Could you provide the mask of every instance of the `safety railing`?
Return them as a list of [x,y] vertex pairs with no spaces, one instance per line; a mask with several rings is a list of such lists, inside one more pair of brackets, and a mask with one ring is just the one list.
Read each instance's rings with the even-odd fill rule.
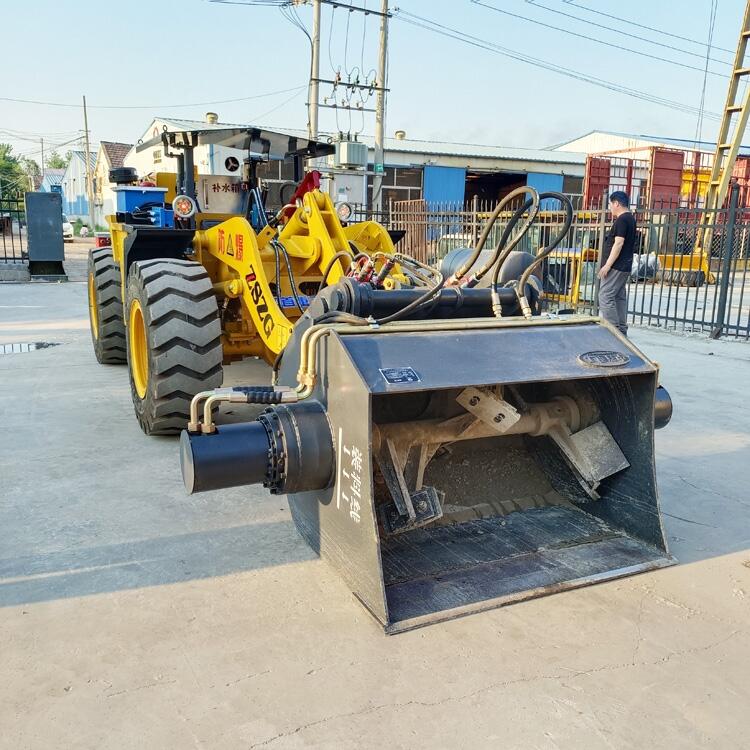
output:
[[[734,188],[728,207],[712,211],[709,222],[710,240],[699,253],[697,238],[703,209],[661,203],[653,208],[636,208],[637,239],[628,292],[629,324],[750,340],[750,208],[741,207],[739,187]],[[419,201],[397,201],[377,213],[355,206],[353,220],[374,219],[384,224],[398,241],[397,248],[431,265],[439,266],[443,258],[454,249],[474,246],[494,207],[493,203],[474,200],[465,204],[434,205]],[[574,221],[564,238],[542,266],[545,303],[548,310],[570,309],[582,312],[596,313],[601,249],[612,220],[607,210],[581,210],[580,197],[574,198]],[[543,206],[537,221],[516,249],[535,254],[548,243],[562,223],[564,214],[551,205]],[[512,212],[502,215],[489,235],[488,246],[493,247]]]
[[25,242],[26,238],[26,218],[24,202],[23,198],[6,198],[0,197],[0,262],[26,262]]

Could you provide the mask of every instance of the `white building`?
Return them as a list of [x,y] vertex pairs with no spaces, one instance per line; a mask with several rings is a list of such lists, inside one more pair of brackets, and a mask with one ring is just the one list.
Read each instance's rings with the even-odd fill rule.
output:
[[62,193],[62,180],[65,173],[65,169],[51,168],[45,168],[39,185],[38,190],[42,192],[55,192]]
[[[553,190],[574,194],[581,193],[586,159],[585,154],[558,150],[527,149],[458,143],[411,140],[399,130],[396,137],[385,139],[385,167],[383,189],[383,206],[394,200],[423,199],[429,203],[462,203],[476,198],[493,202],[518,186],[529,185],[541,190]],[[355,204],[370,203],[373,179],[362,171],[326,171],[326,164],[318,166],[328,178],[327,187],[335,198],[342,197]],[[196,147],[194,157],[198,174],[235,178],[237,173],[227,168],[227,159],[232,156],[241,163],[246,154],[236,149],[208,145]],[[167,156],[160,145],[138,152],[133,147],[124,161],[124,165],[135,167],[140,177],[158,171],[177,172],[176,160]],[[170,131],[235,127],[248,127],[241,124],[221,123],[214,119],[203,121],[156,117],[139,138],[144,142],[156,137],[165,129]],[[272,162],[259,168],[259,176],[272,186],[293,180],[293,166],[287,162]],[[207,181],[203,181],[198,197],[205,210],[220,210],[211,205],[217,201]],[[361,141],[367,143],[371,172],[374,159],[373,138],[365,137]],[[332,138],[332,135],[321,135],[321,139]],[[301,138],[306,136],[305,131],[298,131]]]
[[[72,222],[79,218],[88,224],[89,216],[89,206],[87,192],[85,151],[73,151],[69,162],[61,181],[62,189],[63,211]],[[96,152],[89,152],[89,167],[93,170],[96,160]]]
[[[622,132],[594,130],[574,139],[550,146],[550,150],[557,151],[575,151],[594,155],[598,154],[615,155],[625,158],[643,158],[643,153],[652,147],[666,148],[680,150],[685,152],[696,151],[707,153],[715,152],[716,143],[709,141],[698,141],[651,135],[623,133]],[[750,154],[750,146],[741,146],[740,154]]]

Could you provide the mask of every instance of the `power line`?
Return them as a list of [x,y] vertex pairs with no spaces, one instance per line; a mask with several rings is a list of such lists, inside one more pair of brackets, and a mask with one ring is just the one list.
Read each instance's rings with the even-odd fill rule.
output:
[[[15,135],[4,130],[5,129],[0,129],[0,136],[8,138],[10,140],[27,142],[38,143],[41,136],[42,137],[49,138],[49,135],[40,136],[36,137],[29,137],[25,136]],[[74,133],[78,133],[78,131],[68,131],[70,132],[61,135],[61,136],[68,135],[73,135]]]
[[[395,13],[395,17],[409,24],[465,43],[536,67],[613,91],[689,114],[698,114],[698,108],[635,89],[633,89],[568,68],[564,68],[536,57],[531,57],[453,28],[400,9]],[[717,120],[721,117],[714,112],[704,112],[704,117]]]
[[311,105],[314,71],[314,46],[312,37],[301,20],[295,8],[280,5],[279,9],[281,13],[288,21],[302,32],[308,40],[310,47],[310,69],[307,86],[307,94],[306,98],[307,102],[308,128],[309,132],[312,120],[312,112]]
[[19,130],[5,127],[0,128],[0,130],[5,133],[20,138],[24,136],[33,137],[38,139],[40,137],[64,137],[79,132],[78,130],[73,130],[49,132],[39,132]]
[[[115,105],[88,105],[88,109],[114,109],[118,110],[127,109],[162,109],[183,108],[241,102],[278,95],[292,91],[298,92],[305,88],[304,85],[251,96],[220,100],[197,102],[186,104]],[[82,109],[82,104],[77,104],[23,99],[7,97],[0,97],[0,101],[59,107]]]
[[[638,23],[630,19],[623,18],[582,5],[572,0],[562,0],[565,4],[579,8],[587,12],[623,22],[636,27],[641,28],[674,38],[703,46],[705,46],[704,42],[675,34],[665,30]],[[734,54],[734,50],[715,46],[713,49]],[[533,0],[526,0],[531,4],[538,4]],[[618,28],[618,34],[622,32]],[[600,27],[604,29],[610,27]],[[559,13],[561,11],[552,11]],[[576,16],[570,16],[576,18]]]
[[471,3],[494,11],[504,15],[525,21],[588,41],[638,55],[682,68],[703,72],[723,78],[729,78],[723,74],[696,66],[669,59],[600,39],[548,24],[542,21],[510,12],[478,0],[470,0]]
[[[660,47],[698,58],[702,60],[705,56],[701,53],[696,52],[662,42],[656,41],[634,33],[618,28],[616,32],[618,36],[625,36]],[[585,24],[611,32],[613,31],[612,26],[597,23],[591,20],[544,5],[534,0],[526,0],[527,3],[535,7]],[[600,14],[613,18],[633,26],[640,26],[640,24],[603,13]],[[731,66],[729,62],[712,58],[712,61],[722,65]],[[596,14],[600,12],[577,5],[576,6]],[[649,27],[644,27],[656,32],[675,36]],[[686,41],[695,41],[682,37],[677,37]],[[694,42],[703,46],[702,42]],[[714,49],[723,49],[715,47]]]
[[694,144],[694,149],[702,137],[703,116],[707,79],[708,64],[713,37],[716,15],[718,7],[718,0],[711,0],[711,5],[708,36],[708,41],[706,47],[706,74],[704,74],[699,107],[699,112],[696,125]]
[[282,102],[271,109],[259,115],[257,115],[250,119],[254,122],[258,122],[264,117],[280,109],[287,104],[292,101],[299,96],[301,90],[297,90],[292,96]]

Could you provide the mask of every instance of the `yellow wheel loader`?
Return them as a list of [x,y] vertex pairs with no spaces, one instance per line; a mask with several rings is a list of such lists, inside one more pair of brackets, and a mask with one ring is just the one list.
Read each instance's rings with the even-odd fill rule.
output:
[[[475,247],[456,251],[438,273],[391,254],[384,230],[373,225],[344,227],[344,236],[354,243],[362,273],[339,273],[310,299],[302,314],[286,322],[283,340],[265,356],[275,353],[271,384],[207,389],[192,398],[188,423],[179,440],[183,482],[190,493],[257,484],[287,497],[295,527],[312,549],[329,561],[387,633],[395,633],[448,618],[672,564],[659,514],[654,463],[654,431],[670,421],[672,402],[658,382],[658,366],[615,329],[594,316],[542,314],[539,269],[567,234],[573,210],[565,196],[520,188],[497,205]],[[514,250],[535,220],[541,200],[560,200],[567,217],[559,233],[534,255]],[[235,281],[254,290],[255,325],[261,328],[270,296],[266,286],[254,287],[260,265],[238,279],[225,276],[233,262],[212,252],[202,258],[214,290]],[[317,205],[329,205],[312,190],[278,235],[280,243],[299,235],[309,205],[308,226]],[[268,407],[253,421],[223,424],[216,410],[221,404],[264,404]],[[499,215],[516,201],[520,202],[490,253],[483,251]],[[341,245],[335,245],[315,263],[316,280],[321,278]],[[329,235],[339,237],[335,213],[322,212]],[[389,283],[399,259],[399,273],[421,283]],[[271,255],[262,270],[272,277]],[[270,324],[263,341],[272,341]]]
[[[158,174],[151,183],[137,182],[134,169],[115,169],[117,213],[109,218],[111,247],[94,249],[89,257],[88,288],[91,331],[96,360],[104,364],[127,363],[136,415],[145,433],[160,435],[177,434],[188,425],[190,401],[198,393],[222,385],[223,365],[248,356],[259,356],[271,364],[283,351],[297,322],[321,286],[350,273],[352,277],[377,281],[381,269],[386,269],[376,287],[424,284],[425,272],[415,266],[410,274],[401,273],[390,235],[382,226],[370,221],[343,226],[330,197],[319,189],[319,173],[311,171],[276,215],[268,218],[261,184],[256,176],[258,165],[270,159],[293,161],[300,176],[302,159],[327,155],[334,147],[288,134],[252,128],[208,128],[202,131],[165,132],[136,148],[140,151],[159,146],[164,156],[178,159],[177,175]],[[203,211],[198,196],[193,150],[200,146],[226,146],[247,150],[243,176],[220,186],[240,200],[235,214]]]

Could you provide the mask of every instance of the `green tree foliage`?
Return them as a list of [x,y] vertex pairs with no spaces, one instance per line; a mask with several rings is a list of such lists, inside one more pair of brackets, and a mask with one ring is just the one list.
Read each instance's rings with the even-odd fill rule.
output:
[[72,152],[68,152],[65,157],[59,155],[56,151],[52,151],[46,159],[46,167],[52,169],[65,169],[67,166]]
[[10,144],[0,143],[0,195],[4,198],[15,198],[22,197],[24,193],[29,187],[28,175],[25,173],[23,165],[18,157],[12,154],[13,148]]
[[21,158],[20,163],[23,169],[26,174],[35,178],[41,176],[41,170],[39,164],[35,160],[27,158]]

